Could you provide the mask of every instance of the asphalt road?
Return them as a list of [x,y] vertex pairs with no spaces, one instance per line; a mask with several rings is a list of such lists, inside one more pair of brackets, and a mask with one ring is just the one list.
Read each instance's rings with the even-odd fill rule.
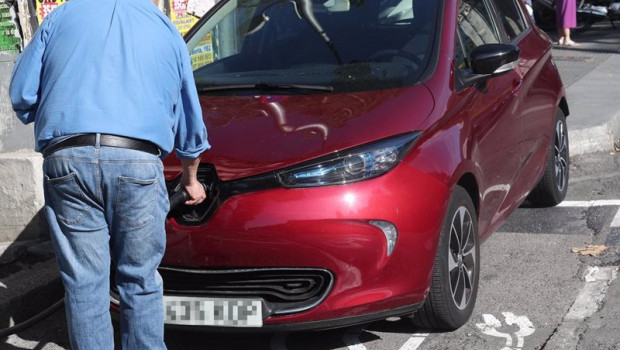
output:
[[[601,153],[572,158],[570,186],[567,199],[561,207],[541,209],[523,207],[516,211],[502,227],[484,243],[481,250],[482,262],[480,286],[476,308],[470,322],[457,331],[449,333],[432,333],[414,327],[407,318],[394,318],[357,327],[317,332],[285,334],[238,334],[167,332],[166,341],[170,350],[214,349],[330,350],[401,349],[406,350],[453,349],[505,350],[510,349],[555,349],[562,348],[585,349],[620,349],[620,335],[617,326],[608,326],[620,312],[620,303],[607,302],[605,284],[588,284],[583,277],[588,271],[592,276],[592,267],[598,267],[601,272],[620,266],[620,158],[620,154]],[[32,328],[11,337],[0,349],[69,349],[63,312],[58,313]],[[570,250],[588,244],[607,245],[607,251],[596,257],[581,255]],[[596,301],[597,294],[600,298],[589,316],[580,315],[580,301]],[[606,309],[597,311],[599,305],[606,305]],[[588,321],[584,323],[578,319],[582,316]],[[604,316],[613,317],[609,323]]]

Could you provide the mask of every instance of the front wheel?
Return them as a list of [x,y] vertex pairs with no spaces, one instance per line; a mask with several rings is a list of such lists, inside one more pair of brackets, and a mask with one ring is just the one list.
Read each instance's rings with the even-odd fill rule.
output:
[[553,139],[548,153],[543,176],[539,182],[529,195],[528,199],[535,207],[547,207],[554,206],[563,201],[567,194],[569,175],[569,143],[566,119],[562,111],[558,110],[554,126]]
[[456,186],[450,199],[448,210],[443,225],[434,263],[431,285],[428,297],[421,309],[414,315],[413,323],[417,326],[427,329],[446,331],[451,331],[457,329],[466,323],[472,314],[476,299],[478,286],[480,263],[478,228],[476,212],[472,201],[468,193],[464,188]]

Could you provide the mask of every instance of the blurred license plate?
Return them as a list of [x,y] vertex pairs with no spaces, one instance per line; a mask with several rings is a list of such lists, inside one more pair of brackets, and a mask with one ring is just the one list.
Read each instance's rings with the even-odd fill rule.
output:
[[262,313],[262,304],[260,300],[193,297],[164,296],[165,323],[179,325],[212,326],[247,327],[261,327],[263,324]]

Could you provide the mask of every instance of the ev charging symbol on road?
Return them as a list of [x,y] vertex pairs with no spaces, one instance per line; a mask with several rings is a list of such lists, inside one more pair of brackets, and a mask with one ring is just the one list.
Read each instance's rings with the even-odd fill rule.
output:
[[[531,321],[525,316],[516,316],[511,312],[502,312],[503,317],[504,315],[506,325],[511,326],[516,325],[519,329],[516,333],[511,333],[500,332],[498,329],[502,327],[501,321],[491,314],[483,314],[484,323],[477,323],[476,326],[485,334],[492,336],[506,339],[506,346],[500,350],[519,350],[523,348],[524,342],[524,338],[534,333],[535,329]],[[513,339],[512,334],[517,338],[516,347],[513,348]]]

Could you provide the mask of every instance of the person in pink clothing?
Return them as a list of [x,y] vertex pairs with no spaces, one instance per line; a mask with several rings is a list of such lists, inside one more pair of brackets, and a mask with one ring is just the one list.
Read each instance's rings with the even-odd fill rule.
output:
[[558,34],[559,38],[558,43],[559,45],[570,46],[580,46],[576,43],[570,38],[570,29],[576,27],[576,0],[556,0],[556,21],[558,30]]

